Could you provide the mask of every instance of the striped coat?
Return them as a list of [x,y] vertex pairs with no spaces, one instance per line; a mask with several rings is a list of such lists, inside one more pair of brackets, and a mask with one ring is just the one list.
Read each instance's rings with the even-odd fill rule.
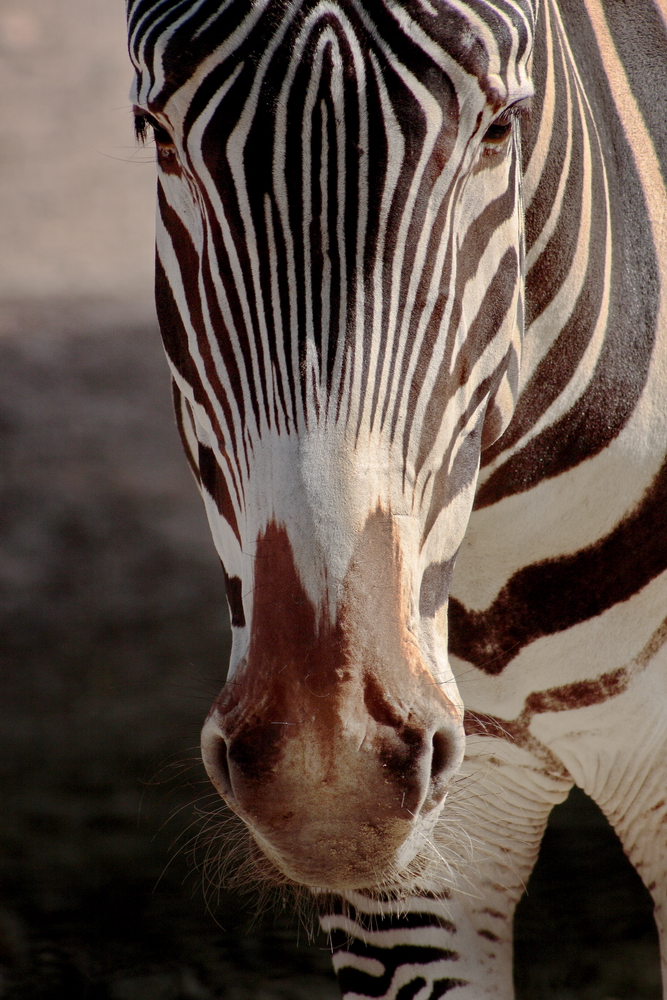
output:
[[461,1000],[512,995],[511,919],[552,808],[576,782],[600,804],[655,900],[658,931],[666,936],[667,759],[667,432],[667,123],[667,8],[658,0],[396,0],[129,0],[128,15],[138,129],[153,128],[158,154],[157,302],[181,433],[223,563],[234,638],[229,678],[203,729],[202,758],[213,781],[268,859],[257,867],[274,880],[309,885],[329,901],[321,919],[337,948],[334,958],[344,996],[431,1000],[450,992]]

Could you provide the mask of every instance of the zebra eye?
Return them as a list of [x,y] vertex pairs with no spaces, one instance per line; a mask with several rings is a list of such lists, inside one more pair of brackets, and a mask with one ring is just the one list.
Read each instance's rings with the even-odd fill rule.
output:
[[513,123],[519,113],[520,109],[513,107],[505,110],[490,124],[483,136],[483,142],[490,145],[497,146],[502,144],[510,135],[512,131]]
[[147,113],[139,112],[134,115],[134,121],[135,135],[140,142],[145,143],[148,139],[147,129],[150,125],[153,131],[153,137],[157,146],[168,147],[173,146],[173,142],[171,137],[167,131],[157,120]]
[[506,108],[500,113],[488,127],[482,139],[483,144],[487,147],[487,152],[494,152],[502,146],[511,134],[514,121],[523,114],[530,114],[531,98],[525,98]]
[[496,145],[500,144],[506,140],[512,131],[513,117],[506,119],[503,117],[499,118],[488,127],[482,140],[486,143],[491,143]]

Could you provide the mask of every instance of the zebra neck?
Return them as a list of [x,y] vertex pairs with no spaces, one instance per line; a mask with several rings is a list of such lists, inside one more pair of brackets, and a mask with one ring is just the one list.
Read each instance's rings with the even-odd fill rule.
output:
[[483,454],[477,509],[562,473],[601,452],[622,432],[646,385],[660,304],[660,277],[653,243],[645,237],[651,228],[641,164],[635,160],[630,133],[633,126],[614,99],[614,81],[595,17],[598,0],[583,0],[560,8],[551,0],[541,8],[536,37],[533,73],[538,96],[529,124],[524,125],[524,165],[526,316],[518,402],[512,422],[502,437]]

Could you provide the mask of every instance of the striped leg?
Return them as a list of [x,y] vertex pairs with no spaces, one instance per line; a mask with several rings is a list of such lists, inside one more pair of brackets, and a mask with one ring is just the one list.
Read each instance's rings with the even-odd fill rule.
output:
[[456,949],[456,927],[450,917],[450,907],[446,901],[414,897],[404,902],[401,912],[392,911],[391,904],[377,902],[355,894],[350,894],[338,911],[321,918],[322,927],[330,933],[334,964],[343,996],[347,1000],[359,997],[435,1000],[454,990],[457,997],[469,996],[466,971],[461,969],[460,956]]

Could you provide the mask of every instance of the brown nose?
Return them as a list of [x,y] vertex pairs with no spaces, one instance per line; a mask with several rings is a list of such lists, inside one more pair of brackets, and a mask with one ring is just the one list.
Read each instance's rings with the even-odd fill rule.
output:
[[[268,785],[279,781],[283,757],[288,756],[292,765],[299,759],[320,775],[326,789],[336,774],[344,782],[345,773],[354,773],[360,780],[368,773],[361,789],[355,788],[358,796],[376,771],[382,786],[373,790],[373,796],[384,801],[383,811],[413,816],[418,809],[430,810],[440,805],[447,791],[448,783],[460,764],[460,734],[456,719],[450,716],[427,724],[418,720],[412,711],[405,720],[389,709],[383,698],[382,712],[374,712],[377,700],[366,717],[356,711],[354,720],[348,717],[346,725],[331,725],[324,735],[312,716],[309,721],[302,713],[300,721],[256,719],[239,727],[233,723],[239,709],[226,712],[215,709],[211,715],[212,728],[207,726],[205,742],[205,762],[209,775],[221,795],[244,810],[244,800],[251,797],[255,784]],[[367,677],[365,688],[373,690],[377,699],[377,681]],[[304,772],[299,781],[307,783],[313,775]],[[369,699],[364,699],[367,710]]]
[[419,851],[429,824],[433,822],[462,759],[464,740],[461,715],[434,681],[414,634],[408,630],[409,608],[402,592],[401,568],[392,519],[380,513],[369,519],[348,572],[334,622],[322,618],[303,589],[285,532],[274,527],[258,539],[249,652],[216,702],[202,733],[202,757],[213,783],[232,808],[244,819],[261,847],[286,875],[302,883],[335,889],[373,887],[406,866]]
[[206,725],[202,739],[203,760],[211,780],[228,804],[245,820],[261,847],[285,874],[300,883],[335,889],[371,887],[407,866],[420,848],[424,825],[437,815],[451,780],[461,764],[463,741],[459,720],[435,685],[423,675],[412,687],[409,707],[401,704],[391,691],[383,691],[374,675],[367,673],[361,685],[350,671],[344,679],[319,692],[293,679],[288,693],[271,684],[270,697],[249,702],[237,696],[246,685],[238,684],[224,690]]

